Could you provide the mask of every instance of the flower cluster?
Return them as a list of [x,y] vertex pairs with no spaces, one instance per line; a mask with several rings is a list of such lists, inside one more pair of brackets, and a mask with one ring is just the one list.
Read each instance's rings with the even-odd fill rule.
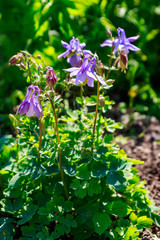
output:
[[42,108],[39,102],[38,101],[39,96],[40,92],[40,89],[36,86],[30,85],[29,87],[28,85],[27,91],[26,98],[23,100],[18,109],[18,112],[22,115],[26,114],[29,118],[30,117],[34,116],[34,114],[39,118],[43,116]]
[[[78,38],[72,37],[69,44],[61,40],[61,42],[66,51],[58,56],[58,58],[67,58],[67,61],[71,64],[71,68],[64,70],[70,73],[70,77],[75,77],[75,85],[83,84],[83,85],[87,84],[90,87],[94,87],[94,81],[98,81],[107,88],[109,88],[111,84],[109,84],[109,80],[105,81],[105,73],[103,64],[99,61],[97,55],[88,50],[82,50],[87,45],[84,43],[80,43]],[[124,30],[120,27],[117,29],[118,35],[114,40],[110,32],[109,35],[112,40],[108,40],[104,41],[101,45],[102,47],[107,46],[114,48],[112,54],[113,55],[118,54],[117,59],[116,57],[115,63],[118,67],[125,71],[128,65],[128,55],[129,51],[136,51],[141,50],[135,46],[131,43],[138,39],[139,36],[135,36],[133,37],[127,38]],[[27,90],[26,98],[23,100],[18,109],[18,112],[22,115],[26,114],[29,118],[35,115],[39,118],[43,116],[41,104],[38,101],[40,90],[38,86],[30,85]],[[49,88],[53,88],[57,81],[57,77],[52,67],[47,67],[46,77],[46,82]],[[22,53],[19,53],[11,58],[9,62],[10,65],[13,65],[20,61],[22,57]]]
[[116,39],[110,40],[106,40],[101,44],[101,48],[102,47],[108,46],[111,47],[115,46],[113,53],[114,54],[119,51],[120,52],[125,53],[123,54],[128,54],[129,52],[129,50],[133,51],[137,51],[141,50],[132,44],[130,43],[133,42],[139,38],[139,36],[136,36],[128,38],[126,36],[124,29],[123,29],[119,27],[117,30],[118,34],[118,37],[114,38]]
[[137,51],[141,50],[130,42],[133,42],[139,38],[139,36],[135,36],[127,38],[125,33],[124,29],[120,28],[117,29],[118,35],[117,37],[112,39],[113,40],[105,40],[101,45],[101,47],[109,46],[110,47],[114,47],[113,54],[119,53],[118,54],[118,56],[115,62],[116,65],[117,63],[118,69],[119,67],[122,71],[125,70],[128,66],[128,58],[127,54],[128,54],[130,50],[133,51]]

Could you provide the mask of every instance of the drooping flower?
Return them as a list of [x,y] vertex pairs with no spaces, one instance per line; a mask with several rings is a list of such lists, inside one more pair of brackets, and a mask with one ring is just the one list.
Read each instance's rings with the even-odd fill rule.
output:
[[118,37],[114,38],[116,39],[108,40],[104,41],[101,45],[101,47],[103,47],[107,46],[111,47],[115,46],[114,51],[113,49],[113,54],[114,54],[119,51],[120,52],[122,52],[124,54],[128,54],[129,52],[129,50],[133,51],[137,51],[141,50],[134,45],[130,43],[133,42],[139,38],[139,36],[136,36],[127,38],[125,33],[124,29],[123,29],[119,27],[117,30],[118,34]]
[[46,73],[46,82],[49,87],[54,88],[52,87],[56,84],[57,80],[57,77],[52,67],[49,67]]
[[80,39],[73,37],[71,38],[73,39],[71,39],[69,44],[63,41],[61,41],[62,44],[64,48],[68,49],[63,53],[58,56],[58,59],[63,57],[64,58],[68,57],[67,58],[67,62],[69,62],[70,63],[72,67],[78,67],[80,62],[81,62],[81,56],[82,50],[86,45],[85,43],[81,43],[80,45],[79,40]]
[[118,68],[121,69],[122,73],[124,70],[124,74],[125,73],[128,66],[128,55],[122,52],[120,52],[119,55],[115,61],[114,64],[115,66],[117,63]]
[[[34,114],[39,118],[43,116],[42,108],[38,100],[40,92],[40,89],[36,86],[30,85],[27,89],[27,91],[26,98],[23,100],[18,109],[18,113],[19,111],[20,115],[22,115],[26,114],[29,118],[30,117],[34,116]],[[37,92],[37,96],[36,94]]]
[[64,70],[71,73],[70,74],[71,77],[76,76],[75,85],[79,85],[81,83],[85,84],[86,82],[89,87],[94,87],[94,80],[98,80],[101,84],[106,85],[105,81],[103,80],[101,76],[97,75],[97,74],[94,70],[96,63],[96,58],[94,57],[92,57],[89,62],[88,58],[84,58],[84,60],[81,66],[82,67],[75,67],[67,69]]

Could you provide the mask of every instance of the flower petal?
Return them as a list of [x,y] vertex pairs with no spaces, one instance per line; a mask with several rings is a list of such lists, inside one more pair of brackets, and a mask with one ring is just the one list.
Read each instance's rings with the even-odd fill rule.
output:
[[96,76],[99,82],[103,85],[107,86],[106,82],[102,79],[102,77],[96,74]]
[[84,43],[83,43],[79,44],[79,45],[81,49],[85,47],[87,45]]
[[68,49],[67,51],[63,53],[58,56],[58,59],[63,57],[64,59],[70,52]]
[[34,106],[33,102],[30,102],[30,106],[27,112],[26,113],[27,116],[30,117],[34,116]]
[[106,40],[101,44],[99,45],[102,47],[103,47],[107,46],[112,47],[114,43],[114,42],[110,40]]
[[128,44],[127,47],[129,50],[135,51],[139,51],[140,49],[134,45],[132,44]]
[[69,46],[69,44],[65,42],[62,40],[61,39],[62,46],[67,49]]
[[138,36],[129,37],[128,40],[129,42],[133,42],[137,40],[139,38],[139,34]]
[[87,84],[89,87],[94,87],[94,80],[92,78],[88,77]]

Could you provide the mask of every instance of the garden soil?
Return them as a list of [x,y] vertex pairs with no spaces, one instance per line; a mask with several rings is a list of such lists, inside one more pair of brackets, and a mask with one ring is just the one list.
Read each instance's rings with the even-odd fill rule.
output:
[[[124,149],[128,157],[144,161],[144,164],[140,165],[136,165],[136,167],[139,171],[140,179],[146,181],[145,186],[149,191],[151,199],[153,199],[157,206],[160,207],[160,122],[154,117],[150,117],[148,116],[143,119],[134,120],[132,124],[129,124],[128,129],[124,128],[121,133],[124,137],[125,141],[121,141],[117,144]],[[154,239],[155,234],[160,240],[160,227],[156,227],[155,224],[150,231],[148,230],[143,231],[141,235],[141,239],[146,240]],[[123,123],[124,119],[125,119],[123,114],[123,119],[119,119]],[[127,133],[128,137],[126,138]]]

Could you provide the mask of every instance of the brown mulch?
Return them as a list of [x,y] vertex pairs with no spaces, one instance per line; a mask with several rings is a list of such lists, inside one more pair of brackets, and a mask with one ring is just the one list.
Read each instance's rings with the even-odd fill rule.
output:
[[[127,139],[125,143],[118,143],[125,151],[128,157],[133,158],[144,161],[144,164],[140,165],[136,165],[136,167],[139,171],[139,173],[141,180],[146,180],[145,188],[149,190],[151,199],[153,199],[156,204],[156,206],[160,207],[160,122],[154,117],[150,117],[148,116],[143,119],[139,119],[134,121],[134,123],[127,125],[129,126],[127,130],[123,130],[122,133],[123,136],[126,136],[127,132],[129,134]],[[154,225],[150,231],[146,230],[141,234],[141,239],[146,240],[154,239],[154,233],[160,240],[160,228]],[[126,119],[122,119],[121,118],[122,122]]]

